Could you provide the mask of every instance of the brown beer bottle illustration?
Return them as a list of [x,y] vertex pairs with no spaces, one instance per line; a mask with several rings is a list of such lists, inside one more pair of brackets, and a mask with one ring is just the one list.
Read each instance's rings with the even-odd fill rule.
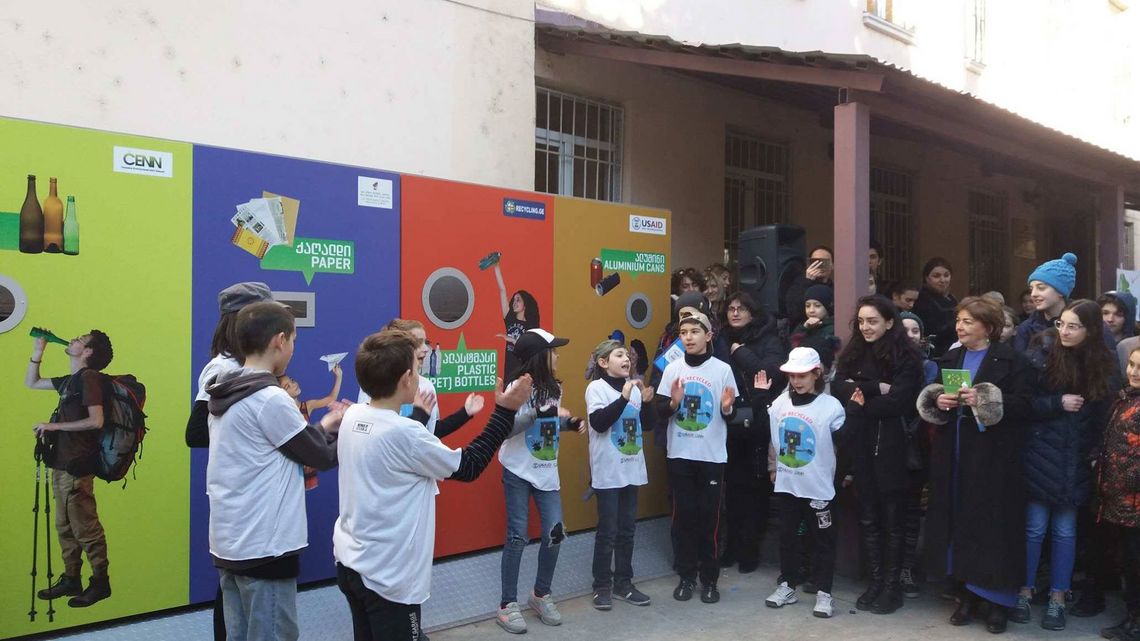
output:
[[36,192],[35,175],[28,175],[27,195],[20,211],[19,221],[19,251],[25,253],[39,253],[43,251],[43,242],[44,222],[43,213]]
[[53,177],[50,180],[50,192],[43,204],[44,231],[43,236],[44,252],[57,253],[63,252],[63,204],[57,193],[57,179]]

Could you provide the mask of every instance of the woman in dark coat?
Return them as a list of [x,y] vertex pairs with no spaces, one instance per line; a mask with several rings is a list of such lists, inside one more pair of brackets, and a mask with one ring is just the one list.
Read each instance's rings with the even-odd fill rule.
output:
[[856,602],[857,609],[890,615],[904,603],[900,581],[904,540],[904,520],[910,480],[907,468],[907,445],[906,426],[914,413],[915,401],[923,379],[921,355],[907,336],[895,306],[883,296],[862,297],[857,304],[856,328],[848,345],[839,356],[831,392],[838,398],[849,398],[858,387],[864,395],[864,426],[855,436],[852,459],[860,514],[861,550],[871,576],[872,583]]
[[[771,489],[767,469],[767,449],[768,435],[762,425],[746,428],[729,428],[727,439],[728,460],[725,472],[725,489],[726,547],[721,559],[723,566],[738,561],[741,573],[753,572],[759,565],[760,538],[768,513],[768,500]],[[779,368],[787,359],[787,348],[779,334],[775,317],[763,310],[747,293],[737,292],[726,298],[720,333],[714,338],[714,356],[731,365],[741,406],[750,407],[750,394],[756,374],[764,370],[775,389],[782,390],[787,380]]]
[[953,268],[945,258],[935,257],[927,261],[922,270],[923,280],[922,287],[912,310],[921,319],[927,334],[934,336],[930,342],[933,357],[938,357],[945,353],[955,341],[955,317],[957,301],[950,291],[950,286]]
[[938,359],[939,369],[965,369],[971,371],[972,387],[946,391],[938,383],[922,390],[917,405],[922,418],[935,426],[932,446],[926,541],[927,570],[930,576],[943,575],[965,584],[957,611],[949,618],[952,625],[969,624],[980,604],[988,604],[987,628],[993,633],[1005,631],[1009,607],[1015,606],[1025,569],[1025,488],[1022,462],[1028,421],[1032,418],[1032,398],[1036,390],[1036,374],[1026,357],[999,341],[1004,322],[1002,309],[996,301],[981,297],[968,297],[957,306],[956,333],[961,345]]
[[1039,373],[1039,388],[1033,400],[1034,416],[1025,451],[1025,478],[1028,497],[1026,543],[1027,565],[1026,576],[1017,605],[1011,612],[1010,619],[1021,624],[1031,620],[1030,605],[1046,530],[1051,532],[1050,591],[1049,605],[1041,624],[1044,629],[1060,630],[1065,628],[1065,597],[1070,587],[1075,558],[1078,508],[1088,501],[1092,484],[1092,464],[1099,450],[1108,409],[1119,383],[1113,355],[1103,343],[1103,326],[1099,304],[1090,300],[1077,300],[1067,305],[1060,315],[1056,329],[1048,329],[1033,340],[1027,356]]

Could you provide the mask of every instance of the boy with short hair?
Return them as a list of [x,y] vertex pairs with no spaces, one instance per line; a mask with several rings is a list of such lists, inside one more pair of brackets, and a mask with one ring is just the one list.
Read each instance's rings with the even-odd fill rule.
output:
[[284,373],[293,355],[296,334],[293,313],[285,306],[275,302],[259,302],[244,307],[236,317],[237,340],[244,359],[243,368],[222,372],[209,387],[209,458],[206,481],[210,504],[209,547],[220,576],[227,632],[230,638],[297,640],[299,633],[296,620],[296,580],[299,573],[299,554],[307,545],[307,526],[302,467],[306,465],[325,471],[337,464],[335,441],[344,405],[331,406],[319,425],[308,426],[290,395],[278,385],[278,377]]
[[734,377],[730,366],[711,354],[712,327],[707,315],[689,306],[679,309],[679,336],[685,351],[684,357],[673,361],[664,369],[655,402],[658,416],[669,417],[667,436],[667,469],[674,502],[673,537],[675,564],[681,579],[673,594],[675,600],[686,601],[691,598],[699,574],[702,603],[719,602],[717,583],[720,571],[715,530],[719,521],[724,470],[727,459],[727,421],[733,414],[736,395]]
[[369,404],[355,404],[345,412],[344,422],[348,427],[338,442],[339,459],[340,514],[334,526],[333,543],[338,585],[347,599],[352,616],[355,638],[413,641],[421,636],[420,607],[429,597],[435,530],[435,506],[436,482],[445,479],[473,482],[486,468],[513,426],[515,413],[530,397],[532,390],[530,375],[521,376],[509,392],[497,391],[495,410],[483,432],[462,450],[449,448],[414,419],[400,416],[400,408],[414,399],[420,384],[415,354],[420,340],[403,330],[386,330],[365,338],[356,355],[356,374],[362,390],[370,396]]
[[[54,585],[38,592],[38,597],[45,600],[71,596],[69,607],[86,607],[110,596],[106,539],[97,511],[93,490],[93,471],[87,463],[100,449],[100,431],[103,425],[104,379],[100,373],[113,359],[113,350],[109,336],[94,328],[90,333],[71,340],[65,350],[70,359],[70,374],[46,379],[39,377],[46,341],[43,337],[36,339],[24,381],[29,389],[57,391],[60,395],[59,403],[49,422],[38,424],[33,428],[38,438],[49,448],[44,462],[52,469],[51,482],[56,505],[55,519],[61,554],[65,564],[64,571]],[[88,588],[83,589],[81,580],[82,556],[85,552],[92,567],[92,574]]]

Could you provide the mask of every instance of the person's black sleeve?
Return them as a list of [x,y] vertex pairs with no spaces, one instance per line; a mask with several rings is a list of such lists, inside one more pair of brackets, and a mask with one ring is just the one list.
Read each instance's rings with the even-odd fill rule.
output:
[[656,440],[661,443],[665,443],[666,433],[671,418],[675,412],[671,407],[671,398],[665,395],[657,394],[652,401],[653,410],[657,419],[654,432]]
[[627,405],[629,401],[624,396],[620,396],[610,404],[589,414],[589,422],[593,429],[599,433],[607,431],[619,418]]
[[422,425],[426,427],[430,419],[430,413],[418,406],[413,405],[410,418],[418,422]]
[[[786,378],[779,368],[787,359],[787,354],[781,341],[776,338],[763,340],[747,345],[743,345],[730,353],[731,364],[741,373],[742,385],[750,387],[757,373],[763,369],[769,379],[773,381],[772,390],[782,390],[786,385]],[[744,390],[737,390],[738,395],[745,396]]]
[[327,433],[318,425],[309,425],[278,448],[286,457],[293,461],[322,471],[330,469],[337,465],[337,452],[336,437]]
[[852,439],[864,421],[866,416],[863,407],[852,401],[847,401],[845,408],[845,421],[841,428],[832,433],[832,439],[834,444],[837,448],[846,444]]
[[194,402],[186,427],[185,434],[185,441],[187,446],[191,448],[209,448],[208,419],[208,401],[203,401]]
[[762,439],[765,444],[765,450],[771,442],[770,420],[768,413],[768,407],[771,403],[771,390],[752,388],[750,395],[750,401],[753,414],[753,424],[750,429],[763,431],[764,435]]
[[647,402],[643,401],[640,413],[640,417],[643,433],[653,431],[656,427],[656,413],[653,400]]
[[461,408],[452,414],[437,421],[435,432],[436,436],[441,439],[457,431],[465,425],[471,418],[464,408]]
[[471,482],[476,480],[490,463],[496,451],[507,437],[511,430],[514,423],[515,411],[496,405],[483,431],[477,436],[462,450],[460,463],[458,469],[448,478],[464,482]]

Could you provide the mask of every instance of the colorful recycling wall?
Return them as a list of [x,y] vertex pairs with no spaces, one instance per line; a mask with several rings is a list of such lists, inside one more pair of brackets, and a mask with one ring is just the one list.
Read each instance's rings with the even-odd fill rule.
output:
[[[0,550],[0,638],[39,633],[213,600],[218,582],[207,545],[208,501],[204,489],[207,452],[185,447],[184,430],[201,368],[209,359],[219,290],[243,279],[263,281],[298,315],[298,341],[288,374],[300,384],[302,401],[331,393],[340,363],[340,398],[356,399],[353,355],[360,340],[397,315],[421,320],[434,349],[427,371],[437,386],[443,416],[458,409],[469,392],[492,397],[495,378],[503,376],[512,315],[535,308],[540,326],[572,341],[558,352],[565,406],[582,416],[588,353],[615,331],[653,352],[668,309],[668,212],[458,183],[376,170],[0,118],[0,314],[0,370],[8,381],[0,453],[7,489],[0,497],[0,513],[9,524]],[[95,496],[107,539],[113,597],[82,610],[54,601],[54,621],[48,621],[48,602],[32,598],[33,548],[37,590],[46,586],[49,536],[54,574],[62,572],[46,475],[34,459],[32,426],[49,418],[59,395],[24,387],[33,327],[49,328],[65,340],[98,327],[111,337],[115,355],[107,373],[132,373],[146,385],[149,434],[127,486],[95,480]],[[437,558],[502,545],[506,525],[498,463],[473,484],[444,483],[438,499]],[[336,470],[319,474],[317,487],[306,493],[310,544],[301,557],[301,583],[332,578],[331,528],[337,512]],[[586,437],[566,432],[559,453],[566,527],[572,531],[595,526],[595,506],[588,498],[589,476]],[[642,492],[642,517],[665,512],[663,451],[647,436],[644,441],[652,484]],[[61,345],[48,344],[41,368],[43,377],[67,375],[69,361]],[[484,414],[445,440],[461,447],[482,429]],[[49,178],[55,178],[59,203],[49,196]],[[45,228],[27,225],[38,214]]]

